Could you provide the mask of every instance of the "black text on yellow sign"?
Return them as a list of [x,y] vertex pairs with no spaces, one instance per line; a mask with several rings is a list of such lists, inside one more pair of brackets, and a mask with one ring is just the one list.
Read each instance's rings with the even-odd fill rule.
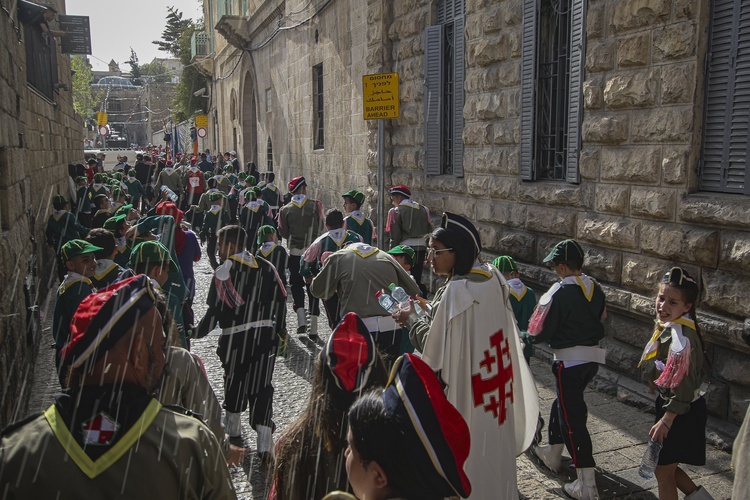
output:
[[399,80],[398,73],[380,73],[382,74],[363,75],[363,112],[365,120],[378,119],[389,119],[400,117],[399,95]]

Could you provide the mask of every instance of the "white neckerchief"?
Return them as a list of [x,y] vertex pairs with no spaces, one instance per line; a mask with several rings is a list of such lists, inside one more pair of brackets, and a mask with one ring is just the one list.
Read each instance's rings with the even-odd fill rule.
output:
[[174,168],[172,167],[166,167],[164,170],[164,171],[167,175],[171,175],[174,171]]
[[190,170],[192,173],[196,173],[199,170],[197,166],[192,166],[191,165]]
[[264,256],[268,256],[274,249],[277,245],[278,244],[272,241],[267,241],[262,244],[261,248],[261,252]]
[[526,289],[526,285],[522,282],[520,278],[512,278],[514,279],[507,280],[509,287],[514,290],[517,294],[521,294]]
[[405,205],[416,209],[420,207],[419,203],[415,202],[408,198],[403,200],[402,200],[399,205]]
[[294,203],[298,205],[302,203],[306,198],[306,195],[304,194],[295,194],[297,195],[293,195],[292,198],[291,198]]
[[222,208],[221,205],[211,205],[210,210],[209,210],[212,214],[216,214],[220,212],[221,208]]
[[68,210],[56,210],[58,211],[54,211],[52,215],[53,217],[56,221],[60,219],[67,211]]
[[365,218],[364,214],[359,210],[353,210],[353,211],[349,213],[349,216],[356,220],[358,224],[362,224]]
[[561,280],[561,284],[577,285],[580,286],[583,292],[586,299],[590,302],[593,296],[594,286],[593,280],[585,274],[581,274],[580,276],[569,276]]
[[328,235],[339,247],[344,239],[346,235],[346,228],[337,228],[339,229],[329,230]]
[[99,190],[104,185],[101,183],[94,183],[93,182],[92,187],[94,190]]

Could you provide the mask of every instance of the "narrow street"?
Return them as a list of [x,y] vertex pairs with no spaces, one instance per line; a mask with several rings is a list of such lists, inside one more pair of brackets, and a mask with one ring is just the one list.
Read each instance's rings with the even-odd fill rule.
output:
[[[645,448],[648,430],[653,422],[653,415],[623,403],[607,395],[588,389],[586,396],[589,412],[589,429],[592,435],[598,472],[597,480],[601,498],[657,499],[656,480],[645,481],[638,476],[638,468]],[[315,359],[330,331],[324,317],[319,317],[319,327],[322,340],[316,343],[293,333],[290,337],[288,357],[277,360],[274,375],[274,420],[277,426],[275,438],[299,415],[307,403]],[[243,435],[250,452],[242,466],[230,471],[239,499],[266,499],[271,476],[255,456],[255,434],[250,427],[245,412],[243,422]],[[542,471],[537,461],[524,454],[517,459],[518,486],[521,498],[534,499],[548,499],[565,498],[561,488],[562,480],[572,480],[575,474],[571,468],[566,478]],[[689,475],[709,490],[717,500],[731,498],[732,478],[729,454],[708,445],[706,467],[687,466]],[[51,397],[57,390],[57,379],[54,373],[53,349],[43,349],[37,359],[32,401],[29,408],[29,413],[43,411],[50,403]],[[202,358],[210,380],[221,402],[223,398],[222,369],[215,353],[218,337],[211,335],[193,342],[191,350]],[[543,418],[547,421],[550,406],[555,397],[554,380],[547,361],[533,358],[532,370],[537,381]],[[205,299],[213,272],[205,256],[195,266],[197,293],[194,307],[197,319],[205,313]],[[49,335],[54,302],[49,299],[45,316],[45,335]],[[287,317],[290,332],[296,332],[296,316],[292,310],[290,296]],[[482,446],[474,441],[471,446]]]

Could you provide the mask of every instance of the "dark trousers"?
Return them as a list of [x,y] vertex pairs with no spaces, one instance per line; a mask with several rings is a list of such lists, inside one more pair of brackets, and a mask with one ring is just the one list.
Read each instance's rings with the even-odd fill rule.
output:
[[212,268],[215,269],[217,268],[219,264],[217,260],[217,236],[213,234],[209,234],[207,238],[207,244],[206,251],[208,255],[208,258]]
[[415,249],[415,256],[413,264],[410,271],[412,275],[416,281],[421,291],[421,295],[426,298],[427,291],[426,287],[422,282],[422,275],[425,261],[426,257],[426,250],[421,250]]
[[224,370],[225,398],[223,406],[229,413],[242,413],[250,406],[249,422],[253,430],[258,425],[272,426],[272,406],[274,389],[271,383],[274,369],[275,357],[275,348],[265,354],[254,357],[244,362],[238,362],[239,350],[230,351],[228,359],[223,361]]
[[552,370],[556,380],[557,397],[552,405],[548,430],[550,444],[560,444],[564,443],[573,460],[576,468],[595,467],[591,438],[586,425],[588,412],[584,397],[584,391],[598,371],[598,364],[591,362],[564,369],[564,362],[557,361],[552,364]]
[[313,316],[320,316],[319,299],[315,298],[310,292],[309,287],[300,273],[300,268],[301,256],[296,256],[290,255],[288,261],[288,267],[290,271],[290,282],[293,301],[293,307],[295,311],[300,308],[304,308],[305,298],[305,291],[307,295],[309,306],[309,313]]
[[339,302],[337,292],[332,297],[326,300],[323,300],[324,309],[325,309],[328,321],[329,327],[333,330],[337,326],[341,319],[338,309]]

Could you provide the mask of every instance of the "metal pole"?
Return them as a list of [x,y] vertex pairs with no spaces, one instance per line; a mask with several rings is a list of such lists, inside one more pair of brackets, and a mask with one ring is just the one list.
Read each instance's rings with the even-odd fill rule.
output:
[[378,170],[377,174],[378,192],[378,206],[377,227],[378,247],[386,250],[387,246],[384,235],[384,219],[385,206],[384,193],[385,189],[384,176],[384,119],[378,119],[378,150],[377,154],[378,160]]

